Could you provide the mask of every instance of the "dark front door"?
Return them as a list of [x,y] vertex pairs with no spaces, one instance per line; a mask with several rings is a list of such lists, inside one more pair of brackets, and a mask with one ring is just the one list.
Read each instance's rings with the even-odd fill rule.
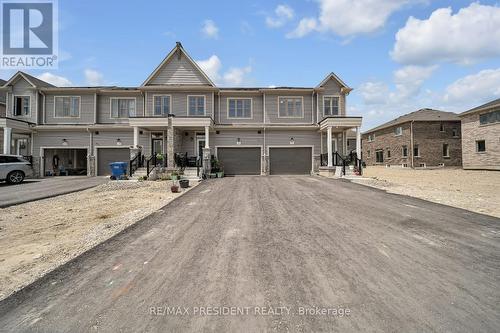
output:
[[226,148],[217,148],[217,156],[219,161],[222,165],[225,174],[230,175],[261,175],[261,149],[257,147],[226,147]]
[[306,147],[296,147],[292,148],[269,148],[270,170],[270,175],[291,175],[295,174],[304,175],[311,174],[312,164],[312,148]]
[[153,137],[152,142],[152,151],[154,155],[159,154],[163,154],[163,140],[161,139],[154,139]]

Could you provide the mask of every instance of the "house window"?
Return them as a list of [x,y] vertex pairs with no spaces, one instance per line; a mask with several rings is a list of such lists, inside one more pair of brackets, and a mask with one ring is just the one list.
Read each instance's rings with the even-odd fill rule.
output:
[[377,150],[376,153],[376,163],[383,163],[383,150]]
[[228,100],[228,118],[252,118],[252,99],[248,98],[241,98],[235,99],[236,98],[231,98],[229,99]]
[[136,115],[136,102],[135,98],[111,98],[111,118],[123,118],[132,117]]
[[369,134],[368,137],[368,142],[370,142],[374,141],[375,137],[375,134]]
[[479,152],[486,152],[486,149],[485,140],[479,140],[477,141],[476,142],[476,151]]
[[440,126],[440,132],[445,132],[445,127],[443,123],[441,123]]
[[413,151],[413,155],[416,157],[420,157],[419,151],[419,147],[418,145],[414,145]]
[[402,156],[404,157],[408,157],[408,148],[405,144],[403,147],[402,145]]
[[388,148],[387,151],[387,158],[391,158],[391,152]]
[[279,97],[279,117],[286,118],[302,118],[303,116],[302,101],[302,97]]
[[452,135],[453,137],[457,137],[459,136],[458,134],[458,130],[457,128],[453,128],[452,131]]
[[339,97],[327,96],[325,96],[323,100],[324,102],[324,116],[330,116],[339,115]]
[[369,150],[367,150],[367,157],[370,158],[371,156],[371,151]]
[[402,135],[402,128],[400,125],[398,128],[397,126],[394,130],[394,134],[395,136],[399,136]]
[[14,116],[26,116],[30,114],[30,96],[14,96]]
[[205,114],[205,96],[188,96],[188,115],[191,116],[204,116]]
[[449,145],[447,144],[443,144],[442,149],[443,157],[450,157],[449,152]]
[[497,111],[494,111],[482,114],[479,116],[480,120],[480,124],[483,125],[495,123],[500,122],[500,110],[495,110]]
[[164,96],[154,96],[154,116],[166,116],[171,113],[170,112],[170,100],[171,102],[170,96],[166,95]]
[[54,117],[57,118],[80,117],[80,96],[62,96],[60,97],[54,97],[54,102],[55,112]]

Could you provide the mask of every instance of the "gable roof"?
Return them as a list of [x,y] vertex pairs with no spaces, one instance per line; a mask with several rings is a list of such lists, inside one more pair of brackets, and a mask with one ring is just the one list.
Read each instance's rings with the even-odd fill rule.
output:
[[363,134],[366,134],[397,125],[412,121],[460,121],[460,119],[456,113],[425,108],[401,116],[397,118],[376,127],[364,132]]
[[464,112],[459,115],[460,117],[462,116],[476,112],[482,111],[497,107],[500,107],[500,98],[495,100],[494,100]]
[[27,73],[20,71],[16,73],[5,83],[1,86],[4,87],[10,85],[14,82],[21,77],[34,87],[55,87],[55,86],[49,83],[39,79]]
[[141,86],[145,86],[151,83],[155,77],[159,74],[161,70],[165,68],[175,55],[178,55],[179,59],[183,56],[187,59],[188,63],[189,63],[201,74],[203,78],[207,81],[208,85],[215,87],[215,85],[199,66],[188,54],[184,49],[180,42],[176,42],[176,46],[172,50],[157,67],[149,76],[143,83]]
[[327,83],[330,79],[332,79],[336,81],[344,88],[345,88],[343,92],[348,93],[354,89],[351,88],[334,73],[332,72],[330,72],[321,82],[317,87],[316,85],[316,89],[321,87]]

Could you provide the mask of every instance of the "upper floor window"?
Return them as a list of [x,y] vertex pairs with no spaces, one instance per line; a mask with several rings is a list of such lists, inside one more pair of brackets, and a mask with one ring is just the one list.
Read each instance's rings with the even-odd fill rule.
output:
[[111,98],[111,118],[125,118],[136,115],[136,98]]
[[404,157],[408,157],[408,147],[405,145],[403,145],[402,148],[402,156]]
[[191,116],[204,116],[205,114],[205,96],[199,95],[201,96],[188,96],[188,115]]
[[26,116],[30,114],[30,96],[14,96],[14,116]]
[[339,115],[339,97],[331,96],[325,96],[323,100],[324,102],[324,116],[330,116]]
[[80,117],[80,96],[58,96],[54,98],[54,118]]
[[420,157],[419,145],[414,145],[413,151],[413,155],[416,157]]
[[279,97],[279,117],[286,118],[303,118],[302,97]]
[[375,134],[369,134],[368,137],[368,142],[370,142],[374,141],[375,137]]
[[247,119],[252,118],[252,98],[229,98],[228,101],[228,118],[242,118]]
[[155,96],[154,97],[154,116],[165,116],[169,114],[170,114],[170,110],[171,98],[169,95],[157,95]]
[[443,123],[440,123],[440,132],[445,132],[445,127]]
[[482,114],[479,117],[481,126],[482,125],[494,123],[500,122],[500,110],[496,110],[498,111],[494,111]]
[[453,137],[457,137],[459,136],[458,131],[458,129],[457,128],[453,128],[452,131],[452,135]]
[[397,126],[394,130],[394,134],[395,136],[399,136],[402,135],[402,128],[400,125],[398,128]]

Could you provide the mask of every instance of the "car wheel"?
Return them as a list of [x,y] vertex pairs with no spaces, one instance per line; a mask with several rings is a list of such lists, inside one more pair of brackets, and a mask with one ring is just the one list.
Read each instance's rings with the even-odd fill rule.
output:
[[21,183],[24,179],[25,176],[23,172],[21,171],[11,171],[7,176],[7,182],[10,184],[17,184]]

